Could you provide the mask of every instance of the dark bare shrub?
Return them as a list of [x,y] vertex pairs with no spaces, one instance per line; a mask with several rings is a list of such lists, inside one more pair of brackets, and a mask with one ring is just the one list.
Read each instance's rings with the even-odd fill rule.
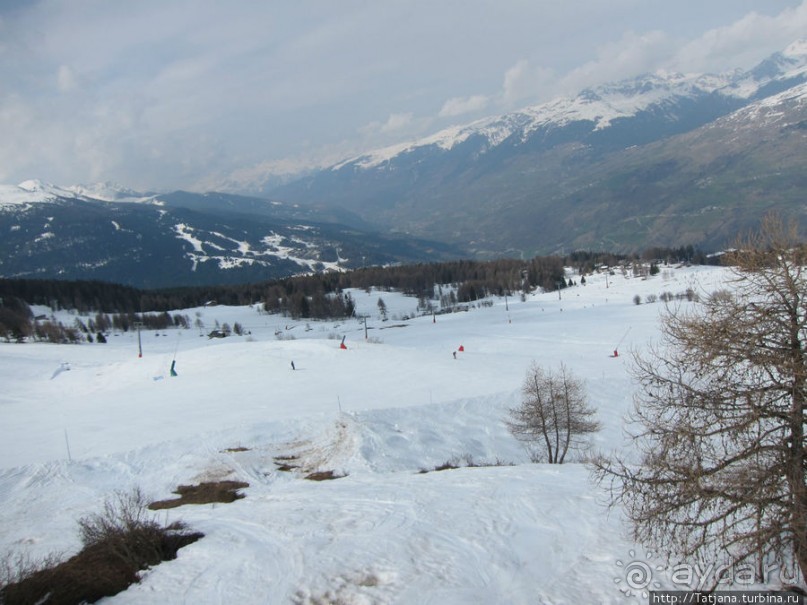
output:
[[51,605],[77,605],[117,594],[139,580],[138,572],[163,561],[174,559],[179,549],[201,538],[202,534],[188,532],[184,523],[176,522],[163,527],[147,515],[144,495],[137,489],[128,493],[118,492],[105,502],[103,511],[83,518],[78,522],[83,549],[76,555],[62,562],[50,561],[42,565],[20,565],[14,574],[3,573],[10,581],[5,585],[0,584],[0,602],[4,605],[24,605],[40,603]]

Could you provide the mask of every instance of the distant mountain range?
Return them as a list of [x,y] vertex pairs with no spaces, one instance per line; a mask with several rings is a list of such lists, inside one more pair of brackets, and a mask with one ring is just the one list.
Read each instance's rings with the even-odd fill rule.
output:
[[[139,193],[111,184],[59,188],[34,181],[0,188],[0,277],[97,279],[144,287],[250,282],[315,271],[349,269],[368,265],[474,257],[529,256],[582,249],[627,252],[653,246],[696,245],[708,250],[727,245],[741,231],[755,226],[763,214],[772,209],[807,223],[807,43],[801,40],[750,70],[714,75],[654,74],[582,91],[579,95],[449,129],[424,139],[362,154],[272,189],[262,189],[262,197],[217,193]],[[257,183],[268,183],[267,176],[256,175]]]
[[586,90],[578,95],[446,130],[421,140],[360,155],[268,192],[274,197],[320,209],[340,208],[380,229],[454,243],[479,256],[548,253],[581,248],[627,251],[651,245],[695,244],[718,247],[773,207],[800,218],[805,200],[807,167],[807,41],[800,41],[749,70],[715,75],[655,74]]
[[0,277],[12,277],[101,280],[147,288],[195,285],[257,282],[310,272],[356,268],[369,265],[455,258],[462,253],[452,246],[409,238],[382,235],[325,221],[336,216],[315,215],[312,211],[277,202],[226,194],[197,194],[180,191],[168,194],[143,194],[108,185],[61,188],[30,180],[17,186],[0,186]]

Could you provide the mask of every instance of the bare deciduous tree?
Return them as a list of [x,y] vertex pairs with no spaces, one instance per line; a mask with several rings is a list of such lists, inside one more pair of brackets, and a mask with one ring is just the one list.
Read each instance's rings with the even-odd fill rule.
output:
[[523,400],[519,407],[511,409],[506,423],[509,430],[516,438],[524,443],[534,461],[546,461],[550,463],[563,463],[569,450],[580,446],[584,435],[598,431],[601,425],[595,419],[595,410],[588,405],[582,381],[572,375],[562,363],[558,372],[545,370],[534,363],[528,372],[522,388]]
[[662,341],[645,355],[634,354],[634,370],[640,386],[631,420],[641,429],[633,436],[639,452],[637,461],[600,458],[595,462],[596,476],[610,484],[613,504],[622,504],[633,523],[634,539],[670,553],[755,569],[759,581],[771,581],[768,569],[788,569],[788,578],[807,573],[807,495],[804,427],[807,397],[807,266],[807,249],[798,243],[795,226],[785,226],[778,217],[767,217],[759,232],[742,241],[728,259],[734,283],[733,295],[710,296],[701,307],[684,312],[670,310],[663,320]]

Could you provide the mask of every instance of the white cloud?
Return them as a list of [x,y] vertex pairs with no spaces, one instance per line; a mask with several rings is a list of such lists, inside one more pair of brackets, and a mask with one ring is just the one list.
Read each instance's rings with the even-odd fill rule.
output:
[[807,0],[636,0],[545,2],[513,0],[490,10],[490,0],[412,1],[400,5],[349,0],[332,4],[314,0],[293,2],[247,2],[238,10],[214,0],[121,2],[49,0],[19,3],[20,9],[0,14],[0,126],[0,179],[38,178],[61,183],[113,180],[144,188],[185,187],[212,174],[225,174],[278,157],[317,159],[344,150],[344,157],[423,136],[481,112],[502,113],[590,86],[660,68],[690,71],[750,65],[807,33]]
[[7,183],[9,179],[21,181],[28,177],[33,178],[41,176],[32,172],[23,172],[32,168],[25,160],[38,151],[36,147],[48,147],[38,144],[25,134],[32,128],[34,120],[33,112],[28,104],[16,95],[11,94],[0,98],[0,129],[4,134],[4,138],[12,140],[15,144],[11,145],[0,144],[0,182]]
[[379,129],[381,133],[389,133],[399,131],[409,126],[413,122],[414,116],[412,113],[396,113],[390,115],[385,123],[381,125]]
[[640,34],[628,30],[618,41],[599,46],[596,58],[567,73],[558,84],[559,91],[565,94],[574,93],[584,88],[612,81],[616,81],[657,70],[666,62],[675,47],[674,42],[668,35],[660,31],[652,31]]
[[439,113],[439,117],[453,117],[483,110],[488,106],[490,100],[487,96],[481,95],[475,95],[467,97],[456,97],[446,100]]
[[554,70],[538,65],[532,65],[528,59],[521,59],[505,72],[502,93],[503,105],[510,106],[527,99],[543,97],[554,79]]
[[709,30],[696,39],[684,45],[671,59],[671,66],[681,71],[704,72],[721,70],[727,63],[738,67],[749,68],[771,53],[782,50],[790,43],[807,35],[807,0],[796,7],[787,9],[780,13],[772,16],[751,12],[740,19],[726,26]]
[[377,136],[404,136],[414,131],[421,131],[425,127],[429,120],[422,118],[416,118],[412,112],[390,114],[385,121],[373,121],[359,128],[358,131],[365,139],[371,140]]

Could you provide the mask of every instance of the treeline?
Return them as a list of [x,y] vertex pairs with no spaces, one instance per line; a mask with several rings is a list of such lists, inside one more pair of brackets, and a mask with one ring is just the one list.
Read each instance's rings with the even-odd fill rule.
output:
[[54,318],[45,316],[35,317],[27,303],[20,298],[7,296],[0,299],[0,337],[8,341],[22,342],[26,340],[42,341],[60,344],[75,343],[83,341],[106,343],[106,336],[110,331],[125,332],[139,328],[150,330],[163,330],[169,328],[178,328],[189,329],[192,325],[188,315],[163,313],[151,314],[124,313],[111,315],[99,313],[89,318],[76,317],[71,325],[66,326]]
[[537,257],[530,260],[503,259],[485,262],[464,260],[431,264],[421,264],[396,267],[375,267],[357,270],[340,275],[340,287],[361,288],[377,287],[383,289],[401,291],[411,296],[433,298],[436,286],[451,285],[456,286],[458,302],[472,302],[490,295],[502,296],[521,291],[528,292],[537,288],[554,291],[564,279],[564,259],[560,257]]
[[86,333],[108,332],[111,330],[123,332],[140,327],[147,330],[163,330],[169,328],[177,328],[190,329],[191,323],[189,316],[176,313],[172,315],[167,312],[154,314],[146,313],[140,314],[136,313],[110,314],[99,313],[85,321],[80,318],[76,318],[75,323],[80,330]]
[[639,255],[618,255],[580,250],[566,257],[537,257],[530,260],[502,259],[490,261],[460,261],[385,267],[372,267],[344,273],[327,273],[294,277],[268,282],[233,286],[193,287],[147,290],[103,282],[18,279],[0,279],[0,338],[13,339],[36,337],[36,324],[28,304],[45,306],[53,311],[74,310],[81,315],[97,314],[90,325],[65,328],[67,341],[73,341],[73,330],[90,334],[104,333],[109,327],[125,331],[135,320],[155,330],[173,326],[187,327],[187,318],[168,315],[170,311],[214,304],[237,306],[261,304],[267,312],[284,314],[296,318],[324,319],[350,317],[355,313],[354,301],[344,290],[377,288],[400,291],[425,301],[442,299],[441,286],[450,286],[450,303],[468,303],[488,297],[529,293],[535,289],[554,290],[568,285],[564,277],[564,267],[572,266],[582,274],[604,266],[616,266],[638,260],[675,263],[683,262],[704,263],[708,261],[705,254],[690,246],[678,248],[653,248]]
[[46,306],[55,311],[67,309],[83,314],[98,312],[119,314],[126,313],[163,312],[212,304],[241,306],[263,302],[269,310],[309,317],[338,317],[352,314],[352,303],[341,295],[344,289],[376,287],[399,290],[413,296],[433,298],[436,286],[450,284],[457,286],[459,302],[469,302],[488,295],[501,295],[538,287],[553,289],[562,281],[564,260],[559,257],[539,257],[528,261],[507,259],[492,261],[467,261],[369,268],[343,273],[329,273],[292,277],[265,283],[214,287],[185,287],[155,290],[143,290],[104,282],[16,279],[0,279],[0,298],[16,297],[34,305]]
[[0,299],[15,297],[25,301],[29,304],[49,307],[55,311],[64,309],[77,311],[81,313],[96,311],[111,313],[141,312],[140,302],[141,292],[132,287],[98,281],[75,281],[16,279],[0,279]]
[[576,251],[565,257],[565,264],[578,270],[579,274],[590,273],[601,266],[614,267],[640,261],[645,263],[711,265],[720,265],[720,255],[709,255],[698,248],[689,245],[674,248],[662,247],[651,247],[640,253],[626,254],[617,254],[604,252],[586,251]]

